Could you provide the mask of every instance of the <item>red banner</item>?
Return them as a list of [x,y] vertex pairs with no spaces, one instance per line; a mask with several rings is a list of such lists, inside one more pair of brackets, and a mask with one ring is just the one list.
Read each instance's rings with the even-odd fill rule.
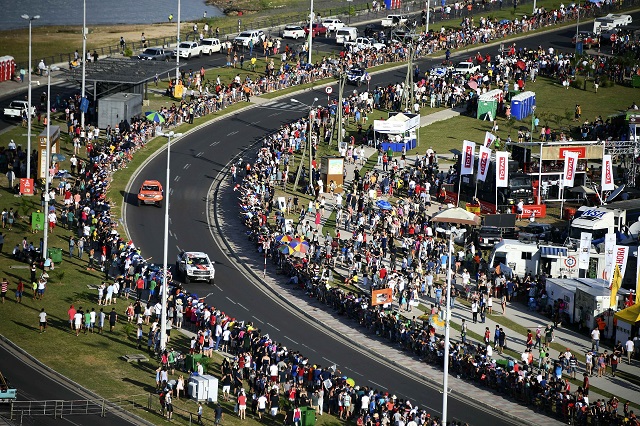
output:
[[525,204],[523,208],[523,213],[525,218],[529,218],[531,216],[532,212],[535,212],[535,218],[544,218],[546,215],[546,204]]
[[565,157],[565,153],[568,152],[573,152],[578,154],[578,158],[585,158],[586,156],[586,147],[582,146],[583,147],[561,147],[559,150],[559,159],[564,159]]
[[34,181],[33,179],[21,178],[20,181],[20,193],[23,195],[34,195]]
[[381,305],[388,304],[392,303],[392,288],[384,288],[386,289],[372,290],[371,302],[371,306]]

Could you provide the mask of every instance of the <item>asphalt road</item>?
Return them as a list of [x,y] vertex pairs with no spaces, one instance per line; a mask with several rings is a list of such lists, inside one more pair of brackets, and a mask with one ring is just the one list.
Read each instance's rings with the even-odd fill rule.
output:
[[[201,295],[209,295],[206,301],[239,318],[253,321],[277,340],[308,355],[314,363],[337,364],[344,372],[347,367],[359,380],[377,388],[384,387],[438,413],[442,394],[430,385],[379,360],[371,358],[346,342],[312,324],[265,294],[238,271],[235,265],[228,261],[211,237],[206,215],[207,192],[216,176],[232,158],[239,154],[249,145],[281,125],[306,114],[305,108],[283,99],[238,113],[180,139],[172,146],[171,161],[171,214],[169,245],[169,263],[174,263],[179,249],[205,251],[218,262],[216,283],[213,287],[203,284],[188,284],[188,289]],[[153,207],[134,207],[135,194],[124,194],[127,202],[125,216],[130,236],[154,262],[162,262],[164,210]],[[513,424],[513,420],[506,419],[466,401],[451,397],[449,404],[449,416],[478,425]],[[553,47],[568,50],[574,29],[566,29],[555,33],[535,36],[518,41],[518,46],[527,47],[548,46],[551,38]],[[143,179],[158,179],[165,183],[166,163],[166,151],[145,166],[134,180],[131,191],[135,193]],[[405,69],[373,75],[371,85],[381,85],[405,80]],[[239,239],[244,237],[232,198],[221,197],[223,211],[229,212],[225,220],[238,222]],[[319,90],[296,95],[296,99],[310,105],[316,96],[324,103],[324,92]],[[473,54],[478,50],[495,56],[496,46],[484,49],[472,48]],[[426,71],[436,61],[419,61],[420,68]]]
[[[74,388],[71,384],[61,383],[59,378],[41,366],[27,358],[5,343],[0,341],[0,367],[5,376],[18,391],[18,401],[73,400],[85,400],[91,397]],[[52,416],[29,415],[25,413],[22,417],[13,418],[19,423],[25,425],[89,425],[93,426],[130,425],[138,424],[109,413],[105,418],[95,414],[91,415],[78,414],[56,419]],[[8,418],[8,405],[0,405],[0,414]],[[49,412],[54,405],[48,403]],[[93,412],[100,407],[93,406]]]

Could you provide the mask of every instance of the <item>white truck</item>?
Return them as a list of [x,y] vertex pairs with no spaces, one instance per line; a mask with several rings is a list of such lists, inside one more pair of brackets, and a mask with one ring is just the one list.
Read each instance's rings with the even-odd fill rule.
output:
[[408,20],[407,16],[403,15],[395,14],[391,14],[393,15],[388,15],[387,17],[382,19],[381,22],[382,27],[394,27],[405,24]]
[[173,51],[173,57],[176,57],[179,51],[180,58],[189,59],[193,57],[200,57],[202,54],[202,47],[196,42],[194,41],[181,42],[176,50]]
[[453,73],[466,75],[467,73],[471,74],[475,74],[476,72],[480,71],[480,65],[476,65],[472,62],[464,61],[463,62],[459,62],[454,68]]
[[631,15],[617,14],[609,14],[603,17],[597,18],[594,20],[594,24],[593,33],[599,34],[624,26],[631,24],[633,20]]
[[344,45],[346,43],[350,41],[355,41],[358,36],[358,29],[354,27],[342,27],[336,31],[336,44],[340,45]]
[[211,284],[214,284],[215,273],[215,269],[212,262],[207,254],[203,252],[187,252],[183,251],[178,254],[176,262],[176,272],[183,277],[185,283],[187,284],[193,281],[206,281]]
[[569,230],[569,236],[570,242],[574,245],[579,245],[582,232],[588,232],[592,234],[592,244],[597,245],[603,242],[606,234],[622,231],[626,224],[626,210],[622,209],[612,209],[604,207],[593,207],[583,206],[578,209],[574,218],[571,222]]
[[[28,102],[23,100],[13,100],[9,105],[9,106],[4,108],[4,116],[14,118],[21,118],[23,114],[28,108]],[[31,113],[32,117],[35,116],[36,111],[35,106],[31,106]]]
[[203,54],[211,55],[213,53],[222,53],[222,45],[219,39],[215,38],[206,38],[201,41],[201,48]]
[[345,41],[344,46],[352,46],[358,50],[371,49],[375,49],[377,52],[386,48],[386,46],[384,43],[376,42],[374,39],[365,37],[358,37],[354,40],[350,41]]

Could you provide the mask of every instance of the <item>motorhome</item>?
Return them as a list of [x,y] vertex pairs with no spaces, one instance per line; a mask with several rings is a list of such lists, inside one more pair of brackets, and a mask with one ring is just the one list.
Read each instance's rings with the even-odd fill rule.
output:
[[572,245],[579,244],[581,233],[586,232],[591,233],[592,237],[592,244],[597,245],[604,242],[605,234],[621,232],[626,226],[626,210],[617,208],[613,209],[605,207],[594,207],[582,206],[577,211],[570,225],[569,232],[569,238]]
[[597,18],[594,20],[594,24],[593,33],[600,34],[606,31],[609,31],[615,28],[626,26],[632,23],[632,15],[614,14],[609,14],[604,17]]
[[[577,278],[579,274],[577,250],[562,246],[544,245],[529,242],[506,239],[496,244],[489,257],[490,266],[495,267],[502,263],[511,269],[514,275],[523,276],[528,273],[535,274],[545,273],[547,276]],[[604,253],[598,253],[593,247],[590,252],[589,268],[586,274],[591,278],[601,277],[604,269]]]

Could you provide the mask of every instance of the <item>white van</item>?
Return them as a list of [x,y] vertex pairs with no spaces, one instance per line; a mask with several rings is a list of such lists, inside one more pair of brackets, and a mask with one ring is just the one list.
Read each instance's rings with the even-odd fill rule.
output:
[[355,41],[358,36],[358,29],[354,27],[343,27],[338,29],[336,33],[336,44],[342,45],[346,42]]
[[624,26],[631,24],[633,20],[631,15],[619,14],[609,14],[605,16],[605,17],[613,20],[619,24],[619,25]]

